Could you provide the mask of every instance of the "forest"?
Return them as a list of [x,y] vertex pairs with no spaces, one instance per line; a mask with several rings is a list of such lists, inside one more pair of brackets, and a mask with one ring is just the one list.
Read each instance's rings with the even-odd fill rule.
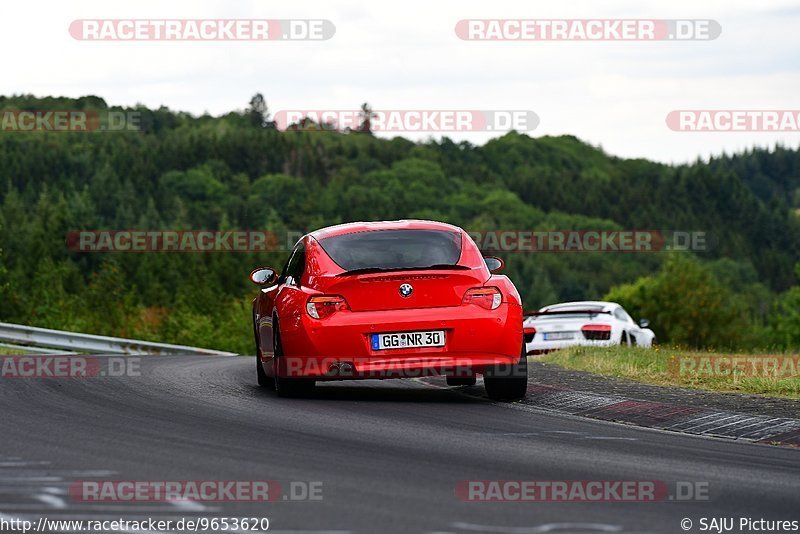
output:
[[[616,231],[701,232],[707,245],[698,250],[608,251],[505,251],[499,253],[528,310],[560,301],[610,299],[622,303],[635,318],[647,317],[662,344],[704,349],[797,351],[800,338],[800,150],[787,147],[760,148],[682,165],[667,165],[642,159],[620,159],[571,136],[537,137],[511,132],[479,145],[442,138],[421,142],[374,136],[366,120],[362,128],[341,132],[305,120],[284,131],[277,130],[262,96],[257,94],[244,108],[218,117],[160,109],[109,107],[101,97],[51,98],[20,95],[0,98],[1,110],[85,110],[95,113],[122,112],[137,116],[136,126],[114,131],[66,132],[0,131],[0,321],[206,347],[252,354],[251,302],[256,290],[247,274],[256,266],[282,267],[287,257],[285,237],[348,221],[417,218],[438,220],[481,231]],[[270,250],[191,252],[91,252],[68,246],[71,232],[130,229],[184,231],[263,231],[281,237]]]

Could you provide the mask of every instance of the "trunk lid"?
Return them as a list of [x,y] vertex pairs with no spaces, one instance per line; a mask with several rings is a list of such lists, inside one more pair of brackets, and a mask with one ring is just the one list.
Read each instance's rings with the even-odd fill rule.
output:
[[[470,288],[484,285],[479,271],[471,269],[461,270],[412,270],[324,276],[325,293],[340,295],[346,299],[352,311],[374,311],[459,306],[466,291]],[[410,294],[404,295],[401,291],[401,286],[411,285]],[[408,293],[408,288],[404,287],[404,293]]]

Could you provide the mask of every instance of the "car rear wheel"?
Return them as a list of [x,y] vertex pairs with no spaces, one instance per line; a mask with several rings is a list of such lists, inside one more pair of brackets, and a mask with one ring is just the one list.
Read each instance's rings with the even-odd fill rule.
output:
[[274,321],[274,333],[275,338],[274,343],[274,385],[277,395],[283,397],[300,397],[309,395],[314,389],[316,380],[303,378],[290,378],[281,376],[283,364],[283,351],[277,321]]
[[470,377],[446,377],[447,385],[450,386],[471,386],[476,384],[476,379],[475,375]]
[[257,382],[260,387],[272,387],[275,383],[265,374],[260,358],[261,354],[257,328],[255,321],[255,314],[254,316],[254,337],[256,353],[256,364]]
[[493,400],[504,401],[508,401],[519,400],[525,396],[527,389],[527,357],[525,353],[525,345],[523,344],[519,362],[512,365],[506,364],[487,368],[484,372],[484,384],[488,397]]
[[274,382],[266,375],[261,364],[260,357],[257,353],[256,358],[256,363],[257,381],[259,386],[268,388],[274,386]]

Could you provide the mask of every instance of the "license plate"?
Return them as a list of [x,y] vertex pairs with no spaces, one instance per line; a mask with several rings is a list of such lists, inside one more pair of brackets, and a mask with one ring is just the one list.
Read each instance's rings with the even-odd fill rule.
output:
[[551,332],[544,334],[544,340],[548,341],[563,340],[573,339],[574,333],[572,332]]
[[373,350],[395,349],[402,348],[440,347],[445,345],[445,333],[442,329],[437,331],[429,331],[407,332],[375,334],[371,334],[371,346]]

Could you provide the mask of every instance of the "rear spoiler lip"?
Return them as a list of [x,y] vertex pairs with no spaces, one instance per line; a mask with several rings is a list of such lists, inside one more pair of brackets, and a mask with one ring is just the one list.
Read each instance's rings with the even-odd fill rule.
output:
[[409,273],[413,275],[427,271],[445,273],[448,271],[455,271],[459,272],[475,270],[475,268],[459,264],[456,264],[448,266],[415,268],[393,268],[377,270],[371,270],[367,271],[359,269],[344,271],[340,273],[332,274],[333,277],[347,277],[365,275],[401,275]]
[[598,310],[582,309],[576,309],[572,310],[565,310],[543,311],[526,311],[522,313],[526,317],[532,316],[553,315],[582,314],[596,315],[601,314],[611,314],[611,311]]

